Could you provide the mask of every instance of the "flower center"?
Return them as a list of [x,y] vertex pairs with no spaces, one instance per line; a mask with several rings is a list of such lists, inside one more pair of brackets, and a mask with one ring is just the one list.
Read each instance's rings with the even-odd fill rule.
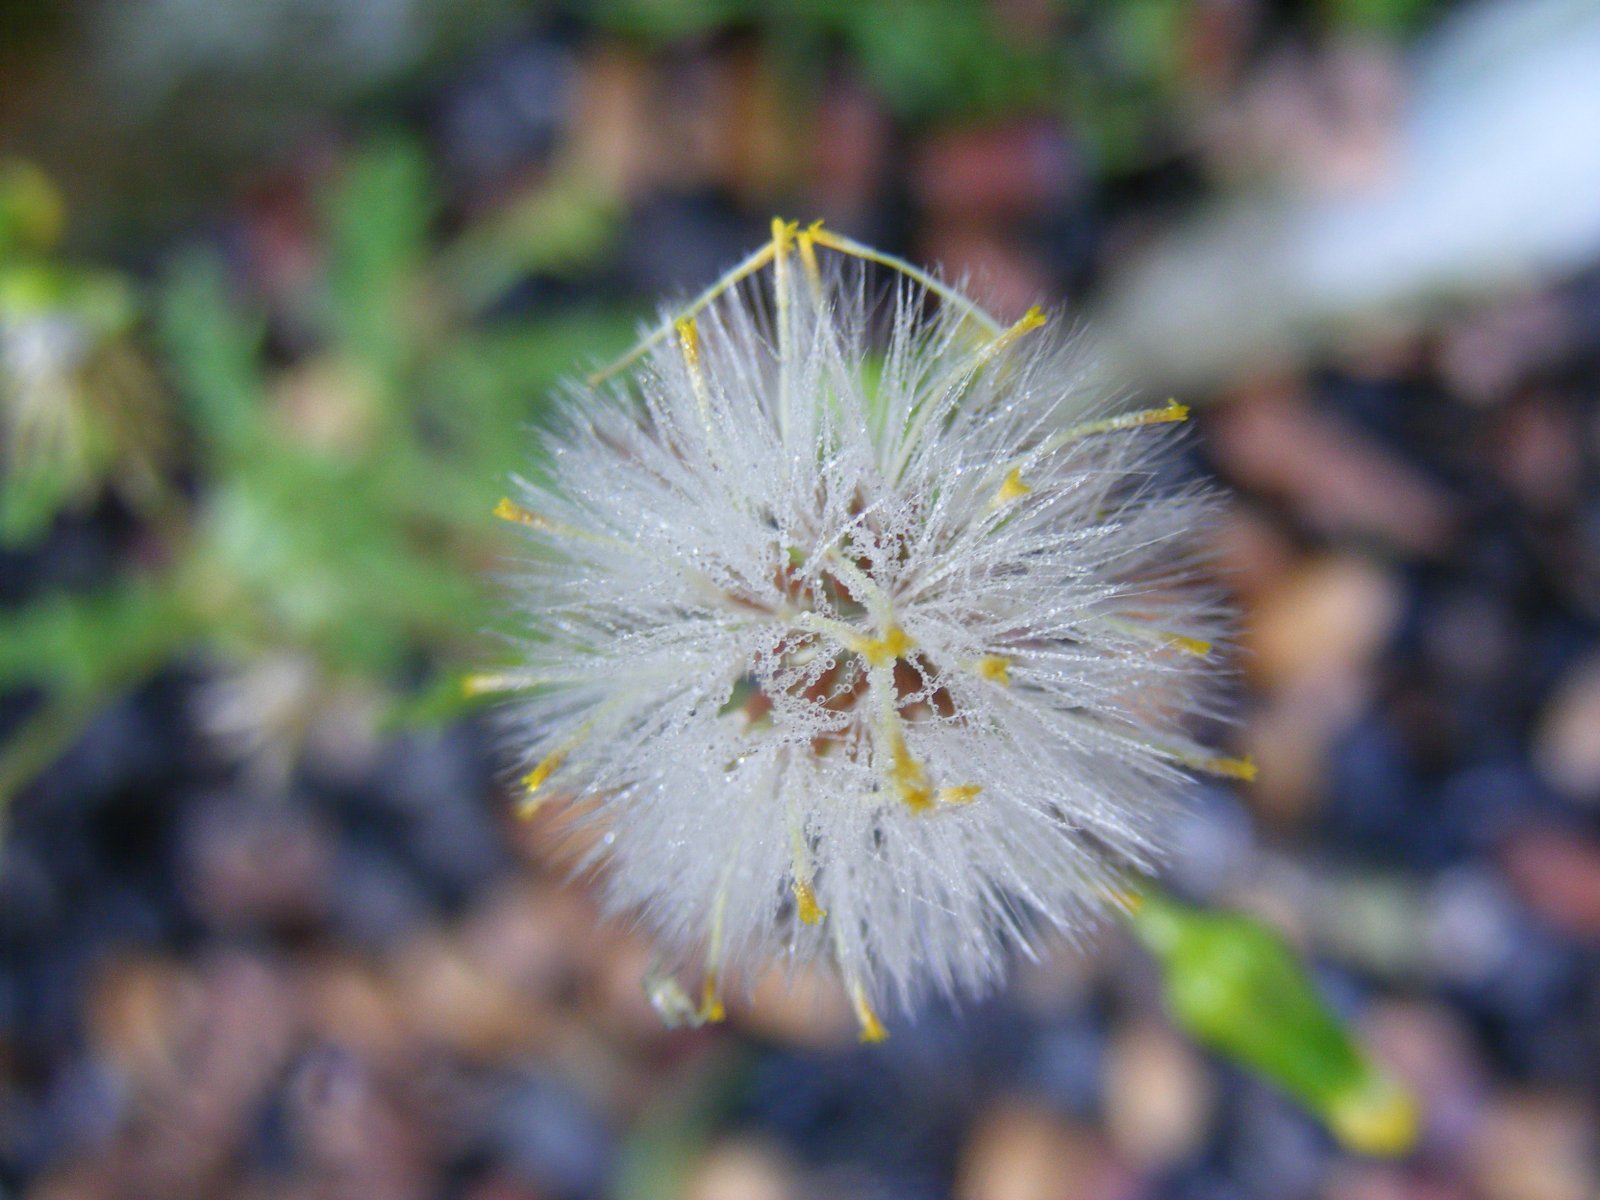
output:
[[[957,706],[938,669],[896,619],[894,601],[855,560],[831,554],[827,570],[802,576],[795,554],[789,554],[776,579],[784,595],[806,608],[775,616],[789,626],[777,644],[747,676],[723,712],[740,712],[751,730],[767,728],[800,705],[819,727],[807,743],[812,754],[844,753],[865,756],[879,777],[882,789],[916,812],[972,800],[981,792],[977,784],[936,787],[925,764],[912,752],[907,740],[907,726],[924,721],[957,719]],[[1004,659],[999,672],[985,672],[987,678],[1004,684]],[[813,608],[824,595],[833,617]]]

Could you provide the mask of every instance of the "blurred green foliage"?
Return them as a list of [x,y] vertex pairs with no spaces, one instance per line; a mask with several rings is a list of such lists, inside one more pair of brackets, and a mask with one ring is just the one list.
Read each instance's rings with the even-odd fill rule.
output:
[[[976,121],[1024,112],[1052,113],[1065,119],[1085,144],[1093,167],[1112,174],[1143,165],[1172,131],[1203,82],[1207,22],[1227,23],[1227,12],[1188,0],[1122,0],[1110,5],[1087,0],[1055,0],[1021,22],[1008,22],[989,0],[732,0],[598,0],[584,7],[585,17],[615,32],[657,45],[732,29],[751,30],[799,86],[818,87],[832,51],[840,50],[904,121]],[[1396,37],[1413,32],[1440,0],[1317,0],[1309,9],[1310,24],[1338,32]]]
[[[506,216],[518,236],[493,238],[494,254],[463,238],[438,244],[437,201],[420,148],[395,138],[378,141],[354,159],[320,199],[319,271],[279,312],[240,297],[216,253],[199,249],[175,259],[152,290],[56,261],[36,234],[9,238],[0,261],[0,336],[6,345],[35,336],[43,322],[69,330],[72,351],[48,371],[5,369],[1,415],[13,424],[42,412],[57,426],[68,416],[104,443],[89,456],[63,439],[31,438],[27,462],[12,463],[0,488],[0,527],[15,545],[37,540],[61,511],[123,485],[134,450],[152,480],[131,499],[157,545],[100,592],[38,596],[0,626],[0,689],[31,688],[38,698],[32,715],[0,751],[0,785],[13,789],[60,751],[101,704],[178,656],[197,654],[226,672],[286,657],[313,664],[319,682],[352,681],[437,716],[463,703],[445,671],[420,705],[409,682],[421,667],[494,655],[480,641],[496,622],[483,577],[501,550],[490,508],[531,447],[526,426],[559,376],[626,345],[635,323],[628,311],[563,311],[559,316],[493,316],[488,308],[529,265],[575,263],[609,248],[608,208],[571,181],[524,198],[535,210],[567,216],[537,226]],[[145,368],[142,420],[134,427],[104,420],[104,383],[88,367],[110,349],[131,362],[160,361],[160,372]],[[0,195],[0,229],[39,229],[36,179],[18,172],[22,186]],[[267,345],[272,321],[294,327],[299,353],[286,357]],[[155,457],[142,448],[154,426],[186,453]],[[73,486],[43,487],[36,480],[68,475]]]

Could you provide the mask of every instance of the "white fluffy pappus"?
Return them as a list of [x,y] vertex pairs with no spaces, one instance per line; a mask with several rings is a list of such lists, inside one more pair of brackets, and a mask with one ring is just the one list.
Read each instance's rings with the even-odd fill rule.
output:
[[[556,406],[535,471],[496,512],[525,527],[525,563],[512,585],[529,628],[519,667],[479,683],[523,692],[512,711],[530,813],[551,799],[583,797],[610,910],[640,919],[671,968],[701,974],[697,1001],[665,971],[648,984],[664,1017],[694,1022],[721,1018],[724,981],[776,961],[831,963],[849,996],[867,1041],[885,1035],[875,1005],[913,1007],[926,992],[977,993],[1050,929],[1075,937],[1162,848],[1163,828],[1191,768],[1248,777],[1249,762],[1217,756],[1185,736],[1185,721],[1204,712],[1221,612],[1193,557],[1210,505],[1204,490],[1174,484],[1162,464],[1181,405],[1129,412],[1082,392],[1071,346],[1037,311],[1006,327],[937,279],[821,228],[774,222],[774,238],[626,357]],[[874,288],[875,267],[890,267],[895,286]]]

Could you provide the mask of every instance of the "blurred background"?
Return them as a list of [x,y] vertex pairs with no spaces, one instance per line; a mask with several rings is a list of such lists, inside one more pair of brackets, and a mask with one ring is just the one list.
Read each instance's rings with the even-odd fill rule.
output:
[[[1600,1188],[1600,11],[1596,0],[791,0],[0,0],[0,907],[0,1197],[115,1198],[1110,1200],[1590,1200]],[[1197,1049],[1163,1015],[1158,974],[1121,930],[1029,965],[993,1000],[895,1022],[886,1045],[860,1048],[841,1000],[819,982],[762,981],[717,1029],[665,1031],[640,988],[651,951],[631,930],[600,924],[586,881],[567,884],[559,813],[517,824],[488,706],[461,696],[462,674],[506,659],[492,575],[514,545],[489,515],[554,383],[624,348],[659,296],[693,292],[762,239],[772,214],[810,220],[961,277],[1004,318],[1038,301],[1067,306],[1115,390],[1195,405],[1192,463],[1229,497],[1211,540],[1243,611],[1232,747],[1260,763],[1254,786],[1199,783],[1165,880],[1179,894],[1264,915],[1310,956],[1327,997],[1425,1106],[1418,1148],[1397,1162],[1353,1158],[1277,1092]]]

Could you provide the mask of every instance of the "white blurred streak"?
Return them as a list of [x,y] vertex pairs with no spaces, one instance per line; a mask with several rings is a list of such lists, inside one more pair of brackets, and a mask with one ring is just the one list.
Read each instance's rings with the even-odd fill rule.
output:
[[1439,301],[1530,284],[1575,271],[1600,257],[1600,0],[1499,0],[1464,11],[1423,44],[1414,61],[1387,168],[1358,183],[1239,195],[1155,243],[1112,282],[1097,320],[1107,374],[1171,385],[1213,384],[1253,367],[1297,359],[1353,327],[1424,320]]

